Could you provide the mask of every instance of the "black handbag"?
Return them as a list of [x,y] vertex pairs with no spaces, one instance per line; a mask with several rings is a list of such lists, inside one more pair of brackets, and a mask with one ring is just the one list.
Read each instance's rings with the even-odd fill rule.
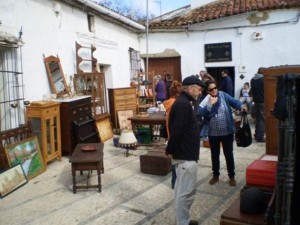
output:
[[250,126],[248,120],[247,114],[246,112],[242,112],[241,118],[241,122],[240,126],[237,127],[237,130],[235,135],[235,139],[238,147],[247,147],[252,144],[252,136]]

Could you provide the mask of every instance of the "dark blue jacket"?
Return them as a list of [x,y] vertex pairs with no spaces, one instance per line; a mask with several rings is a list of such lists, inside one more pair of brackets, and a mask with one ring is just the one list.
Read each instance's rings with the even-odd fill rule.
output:
[[195,160],[195,161],[199,160],[200,140],[199,129],[193,108],[191,102],[194,100],[191,95],[184,91],[182,91],[180,95],[176,99],[170,111],[169,120],[170,136],[166,150],[168,154],[172,154],[174,159],[186,160],[190,161]]
[[220,84],[219,89],[220,90],[232,96],[234,96],[233,89],[233,83],[231,77],[227,75],[228,76],[226,76],[222,79]]

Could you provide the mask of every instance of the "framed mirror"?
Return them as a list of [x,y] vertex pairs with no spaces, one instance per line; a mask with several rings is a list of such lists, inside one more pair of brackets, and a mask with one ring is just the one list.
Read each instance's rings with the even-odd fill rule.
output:
[[49,80],[52,90],[53,94],[57,94],[58,97],[65,94],[69,94],[69,88],[66,82],[63,71],[61,66],[59,57],[52,56],[46,57],[44,55],[44,61],[46,68]]

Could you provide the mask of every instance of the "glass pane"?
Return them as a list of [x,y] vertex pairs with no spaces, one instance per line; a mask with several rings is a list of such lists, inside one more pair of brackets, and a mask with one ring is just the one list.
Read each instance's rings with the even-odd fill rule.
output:
[[53,120],[53,126],[54,138],[53,136],[54,144],[54,151],[57,152],[58,150],[58,140],[57,136],[58,138],[57,129],[57,117],[54,117]]
[[42,149],[43,145],[42,144],[42,136],[41,123],[41,119],[39,118],[30,118],[30,120],[32,125],[33,135],[36,135],[38,139],[40,149]]
[[50,131],[51,127],[50,119],[46,119],[46,142],[47,154],[50,155],[51,155],[51,129]]

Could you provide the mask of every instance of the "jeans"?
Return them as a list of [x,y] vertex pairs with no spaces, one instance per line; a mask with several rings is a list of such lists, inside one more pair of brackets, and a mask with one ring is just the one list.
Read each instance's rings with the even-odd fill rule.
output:
[[255,139],[259,141],[260,141],[264,140],[265,130],[265,121],[264,110],[265,106],[264,103],[255,103],[254,108],[255,106]]
[[229,134],[231,135],[219,136],[209,136],[209,141],[211,150],[211,154],[212,166],[213,176],[218,177],[219,177],[220,173],[220,146],[222,143],[223,152],[225,157],[228,174],[229,178],[234,178],[235,174],[235,169],[233,152],[233,148],[234,134]]

